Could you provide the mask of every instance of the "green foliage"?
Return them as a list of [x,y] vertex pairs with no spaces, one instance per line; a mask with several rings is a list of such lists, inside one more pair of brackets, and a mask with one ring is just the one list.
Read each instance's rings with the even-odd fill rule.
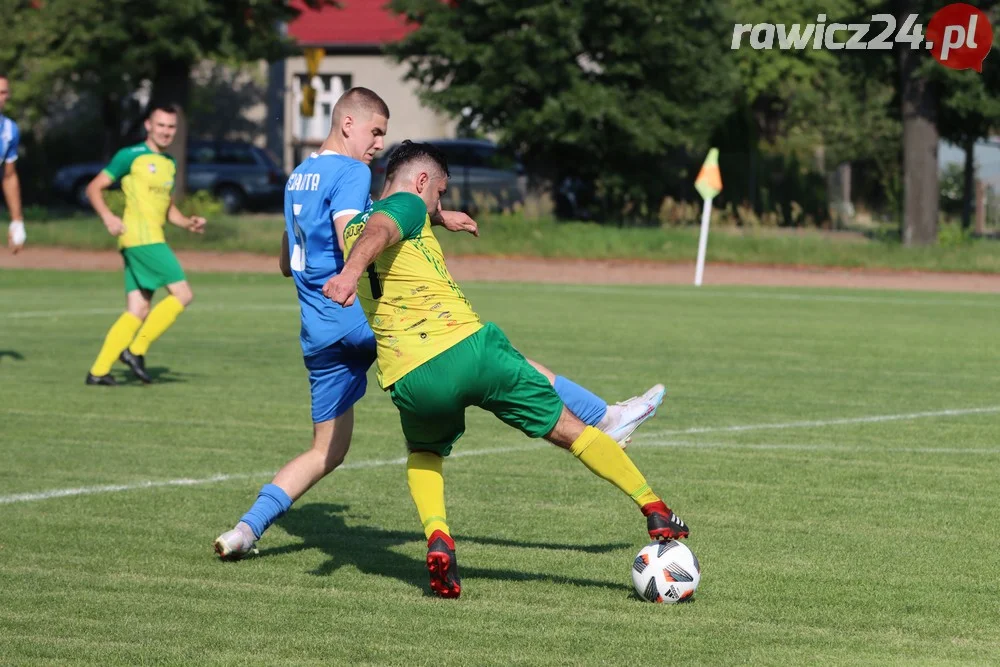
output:
[[187,196],[180,208],[185,215],[192,216],[200,216],[205,218],[210,221],[222,215],[225,209],[224,203],[206,190],[202,190],[191,193]]
[[[974,148],[975,143],[1000,128],[997,124],[1000,119],[1000,70],[994,52],[992,60],[986,60],[981,74],[972,70],[955,71],[942,67],[928,68],[928,77],[938,86],[940,102],[937,119],[938,128],[942,138],[966,149]],[[970,200],[975,196],[974,185],[969,192],[965,192],[964,168],[955,166],[942,176],[940,199],[943,211],[958,215],[962,212],[967,196]],[[995,20],[994,44],[1000,34],[1000,27]],[[970,184],[974,184],[974,173],[970,175]],[[997,6],[996,1],[982,4]],[[941,230],[947,239],[949,232]],[[939,243],[943,237],[939,232]]]
[[442,3],[435,0],[394,0],[389,6],[420,25],[418,29],[388,51],[408,65],[408,78],[419,82],[426,102],[461,119],[463,126],[480,132],[495,132],[506,145],[518,151],[529,170],[557,183],[569,176],[597,185],[604,214],[638,214],[643,207],[654,215],[672,168],[666,159],[672,150],[704,152],[711,133],[728,111],[735,83],[728,47],[729,22],[724,5],[709,3],[692,4],[674,0],[575,0],[557,3],[535,0]]
[[[939,101],[937,121],[941,137],[960,146],[987,137],[1000,118],[1000,67],[997,63],[997,55],[994,51],[984,64],[982,73],[971,70],[955,71],[938,65],[932,61],[927,63],[922,72],[937,86]],[[1000,5],[996,0],[984,2],[971,2],[987,12]],[[994,45],[1000,37],[1000,26],[994,17]]]
[[[748,126],[744,133],[729,131],[721,145],[733,152],[751,154],[750,165],[769,160],[773,165],[750,174],[745,162],[728,165],[740,170],[732,180],[736,196],[747,198],[761,213],[769,208],[768,198],[783,202],[786,208],[791,198],[803,202],[813,218],[826,219],[826,192],[814,183],[841,162],[861,162],[873,165],[872,175],[882,193],[899,177],[901,130],[892,61],[871,52],[829,51],[810,48],[786,50],[776,48],[758,51],[749,47],[749,36],[743,36],[743,48],[735,52],[741,80],[741,111],[730,120]],[[837,0],[833,2],[776,0],[731,0],[739,24],[780,23],[789,28],[814,23],[822,13],[828,22],[869,22],[871,14],[879,11],[878,3],[865,0]],[[812,172],[813,178],[794,175],[796,163],[800,171]],[[723,197],[733,197],[733,189]]]
[[[280,58],[294,51],[294,45],[277,27],[300,13],[292,1],[225,0],[210,2],[203,0],[46,0],[36,9],[28,3],[4,4],[0,14],[5,29],[0,51],[0,69],[8,70],[17,83],[13,91],[25,121],[36,122],[44,118],[50,103],[84,93],[94,94],[99,100],[116,103],[135,90],[143,79],[155,80],[166,63],[182,63],[188,66],[205,59],[225,59],[239,62]],[[333,5],[333,0],[303,0],[308,6]]]
[[964,230],[960,221],[951,221],[938,224],[937,238],[938,244],[941,248],[946,249],[960,247],[972,242],[971,230]]
[[946,166],[940,177],[940,207],[942,212],[956,215],[962,212],[964,181],[964,168],[961,164],[951,163]]

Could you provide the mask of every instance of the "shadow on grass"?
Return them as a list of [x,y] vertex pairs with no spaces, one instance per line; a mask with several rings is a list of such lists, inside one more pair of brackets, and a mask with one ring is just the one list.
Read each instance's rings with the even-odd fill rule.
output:
[[[292,510],[278,522],[283,529],[303,540],[300,544],[261,550],[259,557],[269,557],[311,549],[320,549],[329,559],[311,572],[318,576],[328,576],[341,567],[350,565],[367,574],[391,577],[422,590],[430,596],[427,572],[422,558],[414,558],[395,552],[392,548],[411,542],[425,543],[424,534],[416,532],[388,531],[364,525],[346,525],[348,506],[322,503],[306,505]],[[471,542],[493,546],[533,549],[562,550],[584,553],[605,553],[628,547],[626,543],[595,545],[563,544],[456,535],[459,574],[466,580],[481,578],[515,582],[535,581],[603,588],[625,592],[632,588],[619,583],[523,571],[480,568],[463,565],[460,545]]]
[[[191,378],[201,377],[200,374],[185,373],[172,371],[168,368],[164,367],[150,367],[146,369],[152,380],[152,384],[160,384],[183,383],[189,382]],[[120,385],[129,386],[145,386],[131,371],[125,370],[123,374],[119,374],[116,378]]]
[[22,361],[26,358],[22,354],[14,350],[8,350],[0,349],[0,362],[2,362],[5,357],[9,357],[15,361]]

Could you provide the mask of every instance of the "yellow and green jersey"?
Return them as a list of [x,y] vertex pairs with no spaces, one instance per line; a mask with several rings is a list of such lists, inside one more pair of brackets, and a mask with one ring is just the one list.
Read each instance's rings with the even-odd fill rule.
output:
[[163,228],[172,199],[176,168],[173,158],[168,155],[153,151],[144,142],[133,146],[124,148],[118,151],[103,172],[114,181],[121,180],[121,186],[126,202],[122,219],[127,231],[119,239],[119,249],[165,242]]
[[380,213],[392,219],[398,227],[403,239],[382,252],[358,282],[358,297],[377,341],[377,374],[380,387],[386,389],[414,369],[483,328],[480,319],[446,268],[441,248],[433,233],[424,201],[415,194],[400,192],[375,203],[371,209],[354,217],[344,231],[345,254],[349,254],[372,214]]

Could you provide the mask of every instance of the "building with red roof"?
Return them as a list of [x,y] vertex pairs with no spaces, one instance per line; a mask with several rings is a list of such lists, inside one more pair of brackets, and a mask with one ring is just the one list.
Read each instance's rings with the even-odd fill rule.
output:
[[388,104],[391,115],[386,145],[405,139],[425,139],[454,136],[455,122],[423,106],[419,100],[415,83],[403,81],[407,68],[382,53],[382,47],[403,37],[414,28],[386,8],[387,0],[339,0],[340,7],[324,7],[316,11],[295,0],[301,14],[287,25],[287,33],[304,48],[318,48],[323,50],[317,71],[311,82],[317,93],[312,117],[301,114],[302,89],[309,78],[305,56],[290,57],[272,70],[272,80],[283,81],[283,87],[272,99],[272,109],[276,107],[280,93],[283,121],[281,143],[286,167],[292,167],[325,139],[329,131],[333,105],[344,91],[355,86],[364,86],[377,92]]
[[333,50],[369,50],[377,53],[382,45],[400,40],[412,29],[402,18],[385,9],[386,0],[342,0],[340,8],[325,7],[318,11],[310,10],[302,0],[293,0],[292,4],[303,12],[298,18],[288,24],[288,34],[292,36],[304,47],[320,46]]

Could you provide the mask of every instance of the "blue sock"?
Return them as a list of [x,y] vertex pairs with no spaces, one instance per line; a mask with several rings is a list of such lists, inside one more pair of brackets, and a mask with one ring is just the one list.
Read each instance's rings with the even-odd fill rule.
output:
[[607,406],[606,402],[586,389],[561,376],[556,376],[554,385],[554,389],[568,409],[582,421],[589,426],[596,426],[606,414]]
[[279,487],[270,483],[263,486],[255,502],[241,520],[250,526],[256,538],[260,538],[266,529],[279,517],[289,509],[294,501]]

